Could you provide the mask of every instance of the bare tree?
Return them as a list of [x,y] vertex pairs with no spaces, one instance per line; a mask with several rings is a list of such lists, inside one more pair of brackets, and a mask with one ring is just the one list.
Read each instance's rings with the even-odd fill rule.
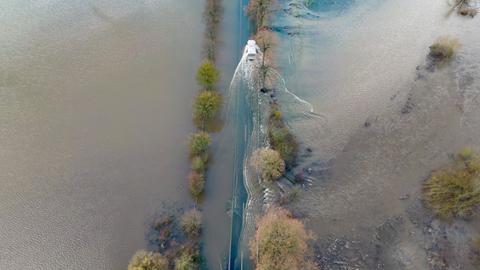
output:
[[262,52],[263,56],[262,57],[262,65],[266,64],[265,63],[265,59],[271,61],[272,57],[272,52],[277,43],[277,38],[275,34],[275,33],[266,29],[261,29],[263,30],[258,31],[254,38],[257,44]]
[[248,14],[254,21],[258,30],[261,29],[266,26],[268,19],[269,15],[273,12],[274,12],[277,5],[277,0],[250,0],[247,9]]

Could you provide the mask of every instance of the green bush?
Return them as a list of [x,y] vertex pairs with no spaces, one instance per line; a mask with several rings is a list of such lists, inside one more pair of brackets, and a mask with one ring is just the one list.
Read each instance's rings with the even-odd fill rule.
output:
[[175,270],[199,270],[200,268],[200,253],[197,247],[190,247],[189,248],[185,248],[181,253],[181,254],[175,261]]
[[202,131],[194,134],[190,136],[189,144],[190,154],[193,156],[201,155],[207,153],[209,145],[210,145],[211,141],[210,135],[207,133]]
[[205,184],[205,179],[203,174],[193,171],[189,173],[188,178],[188,185],[189,191],[191,195],[194,199],[199,199],[202,194],[204,190]]
[[251,164],[264,181],[273,181],[278,179],[284,173],[285,169],[285,163],[282,159],[280,155],[277,151],[267,148],[262,148],[256,150],[252,155],[250,160]]
[[288,211],[281,209],[271,209],[265,216],[260,219],[257,225],[257,230],[253,238],[250,243],[250,249],[253,261],[256,262],[256,270],[268,270],[272,269],[279,270],[295,270],[306,269],[305,265],[310,265],[305,258],[307,250],[307,241],[311,238],[305,230],[304,226],[300,221],[293,219]]
[[455,54],[458,49],[459,49],[460,45],[459,41],[457,39],[446,36],[442,37],[440,37],[434,44],[430,46],[430,56],[440,61],[447,60],[451,59]]
[[219,72],[215,66],[214,63],[208,60],[204,60],[200,66],[197,71],[197,80],[200,85],[206,90],[213,90],[214,86],[219,79]]
[[203,173],[206,169],[208,159],[208,155],[206,154],[202,155],[204,156],[195,156],[192,158],[191,165],[191,169],[199,173]]
[[166,258],[159,253],[149,252],[143,250],[139,250],[141,251],[137,251],[131,259],[128,266],[128,270],[168,270],[168,262]]
[[181,219],[181,225],[182,229],[187,236],[187,237],[191,239],[195,239],[199,237],[201,233],[202,221],[202,217],[201,213],[197,210],[195,209],[191,209],[184,214]]
[[293,135],[283,121],[281,112],[278,108],[278,105],[274,105],[271,110],[269,119],[268,128],[267,134],[272,148],[280,153],[281,158],[285,161],[287,167],[292,167],[295,163],[297,158],[298,152],[298,143]]
[[212,91],[202,91],[197,97],[194,104],[194,118],[197,123],[199,127],[203,128],[206,122],[214,119],[221,106],[222,102],[221,95],[216,92]]
[[[433,172],[424,184],[424,193],[426,204],[435,211],[438,216],[443,218],[460,217],[467,217],[473,214],[473,209],[480,204],[480,160],[472,154],[464,157],[471,157],[468,159],[462,157],[454,163],[451,167]],[[466,155],[464,153],[459,156]]]
[[463,150],[462,148],[458,154],[458,156],[461,160],[465,161],[469,161],[468,160],[472,159],[472,158],[474,154],[473,149],[470,147],[464,147]]

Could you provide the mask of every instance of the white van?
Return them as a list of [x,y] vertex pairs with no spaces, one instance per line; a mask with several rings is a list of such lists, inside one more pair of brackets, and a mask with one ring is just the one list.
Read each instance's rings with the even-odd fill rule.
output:
[[257,51],[257,46],[255,40],[248,40],[247,45],[245,51],[246,49],[247,57],[247,61],[254,61],[256,57]]

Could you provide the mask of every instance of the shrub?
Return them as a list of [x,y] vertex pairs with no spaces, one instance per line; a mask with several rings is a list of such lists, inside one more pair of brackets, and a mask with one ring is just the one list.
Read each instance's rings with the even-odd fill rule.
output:
[[213,90],[214,84],[218,81],[219,77],[219,72],[215,66],[214,63],[208,60],[204,60],[197,72],[197,80],[200,85],[206,90]]
[[434,44],[430,46],[430,56],[440,61],[444,60],[448,60],[452,58],[453,57],[460,46],[460,44],[458,40],[457,39],[446,36],[444,37],[440,37]]
[[426,204],[435,211],[438,216],[443,218],[458,217],[467,217],[471,215],[475,207],[480,204],[480,160],[472,154],[471,159],[467,160],[463,159],[457,160],[454,165],[449,168],[444,169],[433,172],[424,184],[424,193]]
[[308,264],[305,260],[305,254],[307,251],[307,242],[310,238],[301,222],[291,217],[288,211],[281,209],[272,209],[265,216],[261,218],[257,225],[257,230],[254,237],[250,243],[250,249],[253,261],[256,262],[256,270],[263,270],[272,269],[279,270],[295,270],[304,269],[304,265]]
[[298,149],[298,145],[293,136],[290,132],[287,127],[282,127],[270,126],[268,132],[269,139],[273,149],[279,152],[281,157],[289,167],[293,166],[295,162]]
[[201,155],[206,153],[211,142],[211,139],[209,134],[205,132],[201,131],[191,135],[189,142],[189,147],[191,155],[195,156],[196,155]]
[[200,236],[202,223],[202,217],[201,213],[197,210],[195,209],[191,209],[184,214],[181,219],[181,226],[184,232],[187,236],[188,238],[193,239],[198,238],[196,237]]
[[469,161],[468,160],[472,159],[473,155],[473,149],[470,147],[464,147],[463,150],[462,148],[458,154],[458,156],[461,160],[465,161]]
[[206,169],[208,159],[208,155],[204,154],[204,157],[200,156],[195,156],[192,158],[191,165],[191,169],[195,171],[196,172],[201,173],[205,171]]
[[189,173],[188,178],[188,183],[189,191],[191,195],[194,199],[198,199],[200,197],[204,190],[205,183],[205,179],[203,174],[193,171]]
[[222,102],[221,96],[217,92],[211,91],[202,91],[197,97],[194,104],[194,118],[202,128],[205,124],[205,122],[214,119],[221,106]]
[[196,270],[200,269],[200,254],[197,248],[193,247],[189,248],[187,248],[182,251],[180,256],[175,260],[175,270]]
[[283,121],[281,113],[277,105],[273,105],[271,109],[270,114],[268,126],[268,130],[267,134],[272,148],[280,153],[281,158],[285,161],[287,167],[291,167],[295,164],[298,153],[298,143],[293,135]]
[[276,151],[271,149],[266,148],[262,148],[256,150],[252,155],[251,160],[251,164],[264,181],[273,181],[277,179],[284,173],[285,169],[285,162],[281,158],[280,154]]
[[139,250],[141,251],[137,251],[131,259],[128,266],[128,270],[168,270],[168,262],[166,258],[159,253],[149,252],[143,250]]

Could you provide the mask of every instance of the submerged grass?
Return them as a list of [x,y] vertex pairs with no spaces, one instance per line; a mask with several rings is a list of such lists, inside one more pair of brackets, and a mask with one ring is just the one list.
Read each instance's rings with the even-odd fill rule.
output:
[[480,203],[480,159],[472,153],[473,151],[464,149],[459,154],[454,164],[447,168],[432,172],[431,176],[427,180],[424,184],[424,195],[426,204],[435,211],[438,216],[442,218],[447,218],[458,217],[465,218],[471,216],[474,210]]

